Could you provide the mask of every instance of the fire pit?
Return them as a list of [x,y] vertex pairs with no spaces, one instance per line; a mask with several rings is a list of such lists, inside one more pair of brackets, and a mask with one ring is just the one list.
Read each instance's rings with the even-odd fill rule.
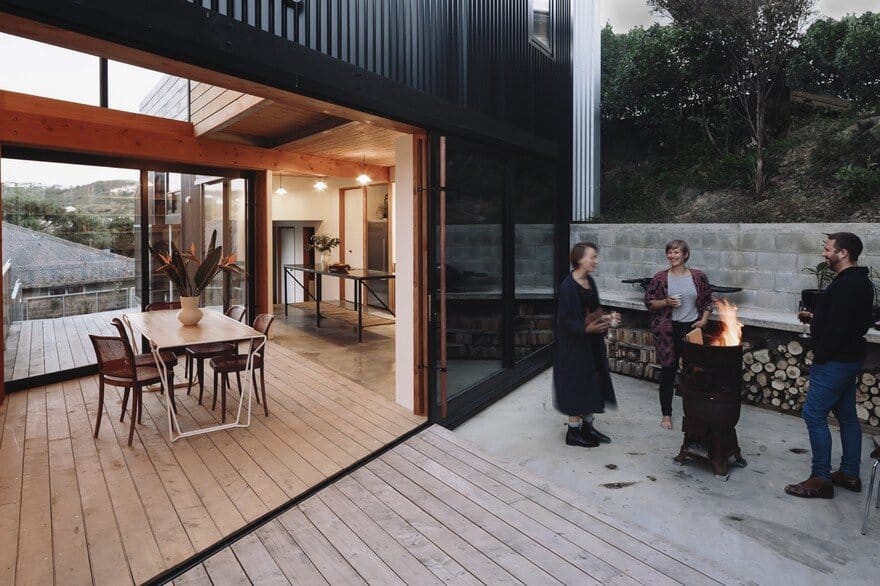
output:
[[744,467],[748,464],[742,457],[735,430],[740,416],[740,399],[742,380],[742,364],[741,325],[736,319],[736,307],[723,301],[717,306],[721,317],[722,333],[707,344],[685,341],[682,353],[683,364],[678,385],[678,394],[682,397],[684,414],[683,425],[684,439],[680,452],[673,460],[680,466],[694,458],[707,460],[711,463],[717,478],[725,481],[729,479],[728,465]]

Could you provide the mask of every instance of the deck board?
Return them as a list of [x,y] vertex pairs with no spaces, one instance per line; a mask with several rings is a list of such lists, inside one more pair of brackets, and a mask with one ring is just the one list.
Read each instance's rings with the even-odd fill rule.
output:
[[[245,547],[248,555],[237,558],[245,570],[261,559],[268,573],[267,581],[293,581],[297,577],[309,577],[307,583],[453,583],[457,584],[498,583],[547,584],[551,583],[652,584],[718,584],[722,582],[680,560],[693,554],[664,550],[644,542],[633,529],[590,514],[588,503],[517,466],[497,461],[435,425],[316,493],[254,532],[264,547],[256,547],[253,541],[222,550],[217,556]],[[201,577],[213,558],[191,570],[195,577]],[[209,569],[208,573],[214,580],[223,577]],[[267,553],[275,563],[266,562]]]
[[[385,438],[392,438],[419,425],[423,419],[358,385],[338,386],[331,371],[271,342],[267,350],[267,388],[270,416],[254,403],[251,426],[169,442],[164,398],[157,392],[144,392],[143,423],[137,425],[132,447],[126,446],[130,414],[120,423],[122,389],[107,387],[100,436],[93,438],[97,404],[97,377],[86,377],[11,394],[0,407],[0,467],[0,531],[14,537],[0,548],[0,583],[140,583],[173,566],[369,454]],[[275,524],[275,534],[259,533],[207,561],[178,583],[276,583],[299,582],[302,576],[315,576],[317,582],[338,576],[358,583],[358,572],[326,567],[339,561],[313,524],[309,537],[295,537],[280,521]],[[213,395],[208,372],[204,404],[198,405],[198,389],[188,396],[179,389],[176,395],[182,428],[218,423],[220,412],[210,410]],[[63,331],[65,340],[80,340],[89,327],[86,318],[59,324],[46,322],[56,336]],[[339,417],[344,410],[353,409],[370,414],[357,427]],[[287,560],[272,561],[281,554],[286,535],[295,546]],[[239,397],[235,384],[228,392],[230,414]],[[324,561],[303,569],[300,562],[312,556]],[[295,379],[291,372],[312,373]],[[296,567],[297,577],[287,574]]]
[[16,380],[70,369],[95,364],[95,354],[88,336],[91,333],[103,335],[116,335],[116,331],[110,323],[111,319],[129,310],[116,310],[106,312],[57,318],[20,321],[13,324],[10,335],[7,339],[4,355],[5,373],[6,380]]

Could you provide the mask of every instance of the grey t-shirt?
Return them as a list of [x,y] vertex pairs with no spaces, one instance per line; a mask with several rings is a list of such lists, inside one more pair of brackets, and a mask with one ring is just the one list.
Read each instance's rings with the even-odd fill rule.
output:
[[676,294],[682,295],[680,307],[672,307],[672,320],[680,322],[692,322],[699,319],[699,313],[696,306],[697,294],[692,275],[690,273],[680,276],[667,273],[668,283],[668,293],[670,297]]

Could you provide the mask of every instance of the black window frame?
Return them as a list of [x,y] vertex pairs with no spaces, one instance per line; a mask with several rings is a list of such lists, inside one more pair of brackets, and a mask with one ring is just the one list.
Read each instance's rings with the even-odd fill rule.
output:
[[555,60],[555,49],[554,45],[555,29],[555,17],[554,0],[548,0],[548,27],[546,40],[537,34],[535,28],[535,18],[536,10],[534,4],[535,0],[529,0],[528,20],[529,24],[529,43],[550,58]]

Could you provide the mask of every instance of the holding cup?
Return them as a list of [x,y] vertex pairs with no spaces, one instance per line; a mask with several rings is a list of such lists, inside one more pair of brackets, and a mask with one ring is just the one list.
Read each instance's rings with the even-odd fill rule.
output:
[[622,318],[619,312],[614,311],[608,314],[608,319],[609,327],[614,328],[619,327],[622,321]]
[[673,307],[679,307],[681,304],[682,294],[672,294],[674,295],[670,295],[670,299],[674,300],[673,301]]

